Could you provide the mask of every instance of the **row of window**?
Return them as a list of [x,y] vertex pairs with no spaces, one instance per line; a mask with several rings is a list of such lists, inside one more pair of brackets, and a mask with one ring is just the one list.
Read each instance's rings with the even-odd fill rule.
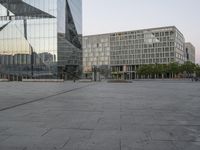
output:
[[83,52],[86,53],[106,53],[110,51],[110,49],[108,47],[106,48],[92,49],[83,49]]
[[148,31],[144,30],[138,33],[137,31],[133,32],[130,32],[127,36],[126,32],[122,33],[111,34],[111,41],[116,40],[121,40],[134,39],[138,39],[143,38],[147,36],[147,38],[150,32],[153,36],[158,37],[168,36],[172,36],[174,35],[174,31],[170,31],[160,32]]
[[84,44],[83,43],[83,47],[84,49],[88,49],[93,48],[91,49],[100,48],[108,47],[110,45],[107,43],[96,43],[94,44],[86,44],[88,45]]
[[142,43],[147,40],[154,40],[155,39],[160,42],[171,41],[172,41],[176,38],[173,36],[160,37],[156,37],[153,35],[149,36],[148,36],[141,39],[119,39],[111,40],[111,43],[117,42],[121,42],[122,43],[127,42],[127,44]]
[[116,55],[132,54],[146,54],[159,53],[174,52],[174,48],[172,46],[171,48],[159,49],[146,49],[142,50],[138,49],[134,50],[127,50],[119,51],[121,50],[117,51],[111,51],[110,54],[111,56]]
[[146,59],[138,60],[140,59],[134,60],[125,60],[111,61],[111,65],[122,65],[126,64],[129,65],[144,64],[148,64],[163,63],[168,63],[173,62],[176,60],[173,58],[164,58],[160,59]]
[[143,48],[154,47],[163,47],[170,46],[174,46],[175,43],[173,42],[155,42],[157,43],[151,42],[147,42],[135,43],[128,41],[124,41],[120,42],[112,42],[110,43],[110,47],[114,47],[119,46],[124,47],[139,48],[137,47],[141,48],[145,47]]
[[110,53],[109,52],[107,53],[85,53],[84,52],[83,57],[104,57],[109,56]]
[[170,57],[174,57],[174,52],[170,53],[164,53],[150,54],[135,55],[125,55],[115,56],[111,56],[111,60],[116,60],[114,59],[118,60],[123,59],[127,59],[142,58],[157,58]]
[[159,50],[157,51],[162,51],[162,50],[164,51],[167,50],[165,51],[170,50],[174,50],[174,47],[173,46],[169,47],[159,47],[155,48],[151,47],[147,47],[143,48],[135,46],[135,47],[130,46],[126,46],[120,47],[122,46],[118,46],[116,47],[112,47],[110,48],[111,52],[118,51],[134,51],[134,50],[142,52],[144,50],[150,50],[150,48],[153,52],[155,49],[155,51]]
[[108,61],[109,59],[109,57],[98,57],[100,58],[94,57],[85,57],[87,58],[83,58],[84,63],[85,62],[96,61]]
[[110,64],[109,61],[104,61],[98,62],[95,61],[91,62],[83,62],[83,66],[86,67],[87,65],[87,67],[95,65],[109,65]]

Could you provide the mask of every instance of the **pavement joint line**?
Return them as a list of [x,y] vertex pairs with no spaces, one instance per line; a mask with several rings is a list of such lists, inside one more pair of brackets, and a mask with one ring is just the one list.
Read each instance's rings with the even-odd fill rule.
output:
[[174,141],[169,142],[175,147],[175,150],[179,150],[179,149],[175,143],[174,142]]
[[2,130],[0,130],[0,134],[10,129],[10,127],[8,127]]
[[72,138],[68,138],[68,139],[60,148],[62,149],[68,144],[71,139]]
[[49,129],[44,133],[40,136],[45,136],[47,134],[51,131],[53,130],[51,128]]
[[186,124],[188,125],[180,124],[150,124],[146,123],[148,124],[137,123],[133,123],[133,125],[137,125],[150,126],[162,126],[163,127],[170,126],[174,127],[174,126],[178,127],[178,126],[182,127],[186,126],[187,127],[200,127],[200,125],[194,125]]
[[27,150],[27,147],[25,147],[21,150]]
[[0,143],[5,141],[11,137],[11,135],[7,135],[6,138],[2,139],[0,142]]
[[120,150],[122,150],[122,141],[120,137],[119,142],[119,146]]
[[[79,110],[73,109],[75,110],[61,110],[64,112],[88,112],[99,113],[106,112],[104,111],[95,111],[83,110]],[[119,112],[117,111],[106,111],[109,112]],[[53,109],[50,111],[55,111],[56,112],[58,110],[53,110]]]
[[12,109],[22,106],[33,103],[45,100],[45,99],[53,97],[64,94],[72,92],[78,90],[88,87],[94,85],[96,85],[96,83],[92,83],[94,84],[90,84],[76,88],[65,91],[60,92],[44,97],[43,97],[36,99],[25,102],[11,106],[10,106],[0,109],[0,113],[1,112]]
[[72,130],[76,131],[74,130],[87,131],[92,131],[96,129],[91,129],[85,128],[87,129],[83,128],[66,128],[58,127],[54,127],[56,128],[52,128],[52,130],[58,130],[56,129],[61,130]]
[[149,141],[162,142],[183,142],[192,143],[196,143],[194,142],[200,143],[200,141],[196,140],[179,140],[177,139],[178,140],[174,139],[169,140],[171,139],[167,140],[165,140],[159,139],[161,140],[157,139],[153,139]]

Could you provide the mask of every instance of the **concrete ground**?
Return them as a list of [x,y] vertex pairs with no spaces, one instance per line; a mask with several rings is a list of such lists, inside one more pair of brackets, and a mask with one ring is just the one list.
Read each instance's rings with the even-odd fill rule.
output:
[[134,81],[136,82],[123,84],[123,83],[78,83],[67,82],[63,83],[24,83],[10,82],[0,83],[0,150],[94,150],[200,150],[200,83],[196,83],[188,81]]

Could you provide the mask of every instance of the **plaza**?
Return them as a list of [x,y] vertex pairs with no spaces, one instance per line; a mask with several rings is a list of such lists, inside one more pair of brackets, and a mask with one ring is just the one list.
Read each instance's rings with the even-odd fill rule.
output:
[[200,92],[199,94],[200,87],[198,82],[192,82],[188,80],[167,80],[145,81],[142,80],[131,83],[109,83],[105,82],[97,83],[74,83],[69,81],[61,83],[34,83],[12,82],[0,82],[0,150],[53,150],[57,149],[66,150],[200,150]]

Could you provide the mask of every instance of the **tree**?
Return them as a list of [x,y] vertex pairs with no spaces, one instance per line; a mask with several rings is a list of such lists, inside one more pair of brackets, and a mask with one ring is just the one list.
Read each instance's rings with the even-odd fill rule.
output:
[[168,75],[172,78],[176,77],[179,73],[186,73],[188,77],[189,75],[190,77],[193,73],[197,73],[195,74],[200,77],[200,65],[196,65],[193,63],[188,61],[181,65],[179,63],[175,62],[168,64],[154,64],[144,65],[140,66],[137,72],[140,76],[147,78],[151,77],[152,78],[157,78],[162,76],[162,78],[167,75],[170,74]]
[[164,73],[164,70],[163,65],[159,64],[151,64],[147,65],[142,65],[137,71],[138,74],[145,77],[145,78],[149,77],[148,78],[150,77],[152,78],[156,78],[158,77]]
[[180,73],[180,67],[178,63],[176,62],[172,62],[174,63],[170,63],[168,66],[168,72],[171,76],[172,78],[176,77],[177,74]]
[[147,77],[150,73],[150,68],[149,67],[151,66],[147,65],[143,65],[142,66],[141,65],[137,71],[137,72],[140,76],[144,76]]
[[165,71],[163,64],[156,64],[154,65],[153,66],[153,67],[155,78],[159,78],[158,77],[162,76],[162,79]]
[[195,69],[196,77],[200,77],[200,65],[196,64]]
[[193,74],[195,71],[196,65],[193,63],[189,61],[185,62],[181,67],[181,72],[184,73],[185,72],[186,73],[188,77],[190,77],[192,73]]

